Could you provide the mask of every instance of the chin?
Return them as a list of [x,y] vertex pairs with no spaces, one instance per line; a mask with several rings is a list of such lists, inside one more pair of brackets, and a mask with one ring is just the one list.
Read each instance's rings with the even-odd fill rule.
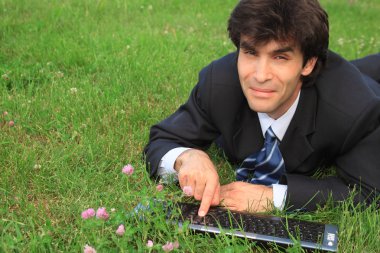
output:
[[265,113],[270,113],[272,109],[267,106],[261,105],[256,104],[258,103],[249,103],[249,105],[250,109],[256,112]]

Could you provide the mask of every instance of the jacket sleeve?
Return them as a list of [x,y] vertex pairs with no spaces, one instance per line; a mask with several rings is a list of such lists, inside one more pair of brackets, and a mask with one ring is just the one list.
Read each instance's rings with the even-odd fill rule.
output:
[[159,123],[151,127],[149,141],[144,150],[147,169],[152,177],[156,175],[159,164],[163,156],[172,149],[178,147],[188,147],[206,150],[219,134],[217,129],[212,123],[208,114],[211,88],[212,82],[212,64],[200,71],[198,83],[193,89],[187,102],[179,107],[175,113]]
[[346,199],[350,196],[350,192],[355,188],[355,193],[353,200],[355,204],[360,203],[370,204],[376,201],[379,206],[380,172],[380,102],[379,97],[372,101],[363,113],[361,118],[356,121],[345,141],[340,154],[335,159],[335,163],[337,174],[336,176],[329,176],[322,179],[316,179],[308,176],[297,174],[287,174],[286,179],[288,185],[287,204],[290,209],[300,209],[315,210],[318,205],[324,205],[330,198],[334,201],[340,201]]

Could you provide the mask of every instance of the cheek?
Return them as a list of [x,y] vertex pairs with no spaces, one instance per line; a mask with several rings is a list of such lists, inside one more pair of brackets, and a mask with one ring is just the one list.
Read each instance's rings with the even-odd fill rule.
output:
[[238,67],[238,74],[240,82],[243,83],[245,74],[244,70],[240,67]]
[[245,80],[250,74],[252,71],[252,67],[250,63],[250,61],[246,60],[244,56],[239,56],[239,58],[237,64],[238,74],[241,81]]
[[281,93],[285,94],[288,93],[292,93],[296,88],[297,87],[300,80],[300,73],[296,73],[289,71],[283,71],[285,72],[278,73],[277,76],[277,83],[278,83],[280,87]]

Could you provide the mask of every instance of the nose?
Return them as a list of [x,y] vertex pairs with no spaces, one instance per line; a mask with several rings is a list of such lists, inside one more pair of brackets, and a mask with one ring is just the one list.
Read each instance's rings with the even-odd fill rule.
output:
[[256,62],[255,66],[254,77],[258,83],[263,83],[271,79],[272,77],[270,65],[267,59],[258,59]]

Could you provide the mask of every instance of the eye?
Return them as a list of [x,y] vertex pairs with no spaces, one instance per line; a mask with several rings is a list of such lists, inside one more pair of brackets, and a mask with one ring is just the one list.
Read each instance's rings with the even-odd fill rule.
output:
[[288,60],[288,58],[286,56],[282,55],[278,55],[274,57],[274,59],[279,60]]
[[242,49],[245,55],[246,54],[253,55],[253,56],[257,55],[256,51],[254,50],[246,49]]

